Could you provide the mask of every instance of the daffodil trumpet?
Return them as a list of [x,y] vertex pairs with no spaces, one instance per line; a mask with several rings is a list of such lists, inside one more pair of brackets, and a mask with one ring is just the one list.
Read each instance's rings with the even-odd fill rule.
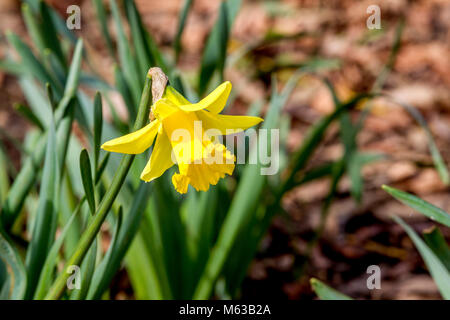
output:
[[172,87],[167,86],[162,97],[151,106],[152,121],[141,129],[121,137],[106,142],[101,146],[106,151],[130,154],[138,154],[143,152],[151,146],[156,138],[151,156],[140,177],[144,181],[149,182],[159,177],[174,164],[178,165],[179,172],[172,175],[172,182],[176,190],[180,193],[186,193],[189,185],[198,191],[207,191],[211,185],[216,185],[220,179],[233,173],[236,159],[226,147],[218,141],[217,136],[240,132],[261,122],[262,118],[249,116],[235,116],[219,114],[224,108],[231,90],[231,83],[227,81],[223,83],[198,103],[191,103]]

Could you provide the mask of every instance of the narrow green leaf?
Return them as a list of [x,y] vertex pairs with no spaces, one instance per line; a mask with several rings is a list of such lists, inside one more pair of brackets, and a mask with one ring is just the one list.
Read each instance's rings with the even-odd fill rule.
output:
[[331,82],[328,78],[322,78],[323,82],[326,86],[330,92],[332,96],[335,107],[341,105],[342,103],[338,96],[333,84]]
[[[151,35],[147,32],[145,32],[145,40],[147,51],[150,52],[150,56],[152,57],[152,62],[151,64],[159,67],[167,74],[172,74],[173,70],[173,66],[169,63],[167,62],[163,53],[158,47],[157,43],[155,41]],[[144,29],[143,25],[140,21],[141,29]]]
[[67,38],[71,43],[75,45],[78,39],[74,32],[68,28],[67,27],[66,19],[63,19],[58,12],[57,12],[50,7],[48,7],[50,15],[50,17],[54,26],[58,32],[58,34],[62,37]]
[[94,153],[94,170],[95,172],[98,168],[99,156],[100,151],[103,121],[102,101],[101,94],[97,92],[94,99],[94,147],[93,145]]
[[6,263],[9,268],[7,268],[10,281],[9,282],[10,288],[7,288],[8,292],[11,292],[11,296],[8,298],[15,300],[24,299],[25,294],[27,279],[26,271],[20,256],[16,250],[11,244],[6,236],[0,226],[0,263],[2,262]]
[[191,298],[195,289],[195,287],[202,274],[203,268],[209,257],[210,250],[213,246],[231,201],[230,197],[226,192],[222,192],[221,182],[217,187],[211,189],[206,192],[198,193],[193,191],[189,192],[189,198],[184,202],[186,207],[183,218],[186,230],[186,245],[188,253],[187,258],[182,264],[186,266],[184,269],[185,276],[183,278],[183,298]]
[[64,114],[69,103],[72,98],[75,97],[78,85],[81,72],[81,65],[83,50],[83,43],[82,39],[79,39],[76,44],[71,64],[69,70],[64,90],[63,96],[57,107],[56,118],[56,122],[58,122]]
[[10,186],[9,176],[10,177],[8,170],[8,163],[11,163],[10,162],[7,155],[5,151],[2,143],[0,141],[0,207],[6,199]]
[[[93,111],[93,100],[89,97],[84,92],[79,90],[76,94],[77,101],[77,105],[79,106],[78,112],[76,115],[76,119],[84,133],[88,138],[92,138],[92,128],[94,124],[93,114],[92,109]],[[105,122],[103,126],[109,134],[117,134],[114,128]]]
[[137,65],[140,72],[139,76],[140,80],[145,78],[146,71],[150,68],[151,64],[151,55],[146,50],[146,45],[144,40],[145,34],[145,30],[141,27],[139,14],[135,6],[134,1],[125,1],[125,8],[127,13],[128,21],[131,27],[131,33],[134,49],[137,59]]
[[80,76],[80,80],[79,78],[80,83],[84,84],[89,87],[93,89],[95,89],[99,91],[110,91],[115,89],[109,84],[102,79],[96,76],[86,72],[85,73],[82,69]]
[[59,85],[63,86],[66,80],[67,74],[67,69],[66,71],[67,66],[63,66],[58,58],[55,53],[48,49],[47,48],[44,52],[42,60],[43,62],[46,66],[50,74],[55,81]]
[[115,58],[114,49],[112,39],[108,29],[107,22],[107,16],[106,11],[102,2],[102,0],[93,0],[93,2],[96,12],[98,20],[100,24],[101,30],[104,38],[106,42],[109,53],[112,58]]
[[[144,61],[149,60],[151,66],[156,66],[161,68],[170,78],[172,66],[167,64],[162,53],[159,49],[153,38],[151,36],[146,30],[136,6],[134,1],[125,1],[125,7],[127,16],[129,23],[134,31],[133,32],[134,35],[136,40],[142,41],[142,45],[134,43],[139,46],[139,50],[142,52],[136,52],[138,56],[138,59],[142,59],[140,63],[140,68],[141,66],[148,64]],[[139,56],[145,53],[141,50],[144,49],[146,54],[140,57]],[[138,47],[135,48],[138,50]]]
[[404,108],[416,121],[425,131],[428,139],[428,144],[431,155],[435,166],[442,181],[446,185],[450,185],[450,175],[447,166],[440,153],[435,142],[432,134],[425,120],[421,114],[417,109],[410,105],[399,101],[394,99],[390,99],[390,100]]
[[182,35],[185,28],[187,17],[193,2],[192,0],[185,0],[182,8],[179,14],[177,32],[174,41],[173,45],[175,54],[175,61],[177,62],[182,49],[181,42]]
[[130,132],[129,123],[121,119],[118,114],[113,103],[110,98],[106,95],[104,97],[107,103],[107,105],[111,115],[113,126],[117,131],[119,133],[123,135],[128,133]]
[[450,249],[447,243],[445,238],[439,228],[433,226],[432,230],[427,230],[423,232],[423,234],[426,244],[432,249],[435,254],[441,261],[445,266],[450,273]]
[[115,84],[124,101],[128,111],[128,114],[130,121],[134,121],[136,117],[136,111],[132,96],[131,95],[129,88],[122,71],[121,70],[117,65],[114,65]]
[[2,222],[6,229],[10,227],[23,206],[26,197],[33,185],[38,172],[38,167],[44,155],[45,149],[45,138],[40,138],[37,143],[36,148],[32,156],[28,157],[24,163],[19,173],[13,183],[6,199],[2,205]]
[[105,169],[109,159],[111,153],[107,153],[103,158],[99,165],[95,175],[95,183],[97,184],[100,179],[101,176]]
[[53,87],[58,88],[60,87],[52,78],[46,70],[44,66],[40,63],[31,50],[18,36],[10,31],[8,30],[6,34],[9,42],[15,49],[21,57],[21,62],[28,74],[32,75],[38,79],[42,83],[50,83]]
[[219,11],[219,17],[212,31],[209,36],[203,53],[200,72],[198,88],[198,92],[201,97],[204,94],[215,70],[219,70],[221,78],[223,80],[223,70],[225,65],[226,53],[228,41],[229,28],[228,27],[228,21],[227,2],[222,1]]
[[421,255],[431,274],[438,288],[444,299],[450,300],[450,274],[449,272],[439,259],[433,252],[425,243],[414,231],[411,227],[404,222],[401,218],[397,217],[392,217],[396,222],[401,225],[413,242]]
[[28,73],[28,71],[23,65],[12,60],[8,58],[7,59],[1,60],[0,61],[0,70],[4,70],[3,71],[11,74],[17,76],[22,76]]
[[147,70],[142,70],[140,74],[130,48],[130,44],[127,39],[125,33],[122,23],[119,10],[116,1],[110,0],[110,6],[117,30],[118,35],[118,39],[117,39],[120,63],[126,80],[131,91],[133,100],[136,103],[133,105],[137,105],[141,91],[140,79],[140,75],[147,72]]
[[62,66],[66,66],[65,58],[64,54],[62,50],[55,25],[54,25],[50,10],[52,10],[48,6],[44,1],[40,1],[40,14],[43,21],[42,25],[42,34],[46,47],[50,49],[58,58]]
[[322,178],[323,177],[330,176],[332,173],[337,161],[341,161],[343,160],[339,160],[328,163],[326,163],[317,167],[313,168],[306,172],[296,180],[292,186],[292,188],[311,181]]
[[[344,158],[346,165],[346,169],[350,178],[351,184],[351,193],[354,199],[359,203],[361,199],[363,186],[363,178],[361,174],[361,167],[357,159],[357,143],[356,141],[358,129],[351,121],[350,113],[347,111],[342,113],[339,118],[340,126],[340,136],[345,149],[344,154]],[[333,99],[337,109],[341,104],[331,84],[328,84],[332,91]]]
[[154,262],[145,244],[145,239],[148,235],[144,235],[139,232],[129,250],[127,257],[127,269],[133,289],[137,299],[156,299],[158,300],[171,298],[170,294],[165,294],[161,284],[161,275],[155,268]]
[[91,211],[91,215],[95,213],[95,202],[94,185],[92,180],[92,176],[91,165],[88,153],[84,148],[80,154],[80,171],[86,198],[89,205]]
[[33,12],[37,12],[39,9],[39,1],[41,0],[24,0],[23,2],[28,4],[31,8]]
[[50,286],[52,274],[57,263],[58,254],[65,239],[75,219],[79,212],[84,200],[82,200],[78,205],[70,217],[70,218],[62,230],[59,236],[53,244],[47,256],[40,276],[35,295],[34,294],[34,299],[39,300],[43,299]]
[[83,260],[80,267],[81,273],[81,281],[79,289],[74,288],[71,293],[70,300],[83,300],[85,299],[89,289],[92,282],[92,278],[94,273],[96,263],[96,259],[98,247],[98,236],[94,241]]
[[30,77],[19,77],[19,83],[21,88],[31,109],[36,117],[38,118],[40,123],[47,129],[49,127],[51,116],[51,112],[52,108],[49,102],[48,98],[46,98],[45,93],[42,89],[40,85]]
[[361,172],[362,168],[367,164],[374,161],[377,161],[383,158],[383,156],[379,154],[364,154],[359,152],[355,149],[351,154],[347,161],[347,167],[346,169],[350,178],[351,182],[351,191],[352,195],[356,201],[360,202],[362,196],[363,188],[363,178]]
[[[2,213],[1,218],[5,229],[11,227],[23,206],[25,199],[33,186],[40,171],[40,167],[46,151],[47,139],[48,139],[47,135],[42,135],[34,143],[34,149],[32,153],[24,162],[20,171],[14,180],[7,197],[5,201],[2,205]],[[60,163],[64,162],[65,154],[69,141],[71,126],[73,119],[73,112],[74,104],[69,102],[69,106],[58,126],[57,133],[57,150],[61,153],[59,156]]]
[[11,279],[7,272],[7,266],[1,259],[0,262],[0,299],[3,300],[9,300],[10,286]]
[[219,16],[208,38],[204,49],[201,63],[201,67],[198,86],[198,92],[201,97],[206,92],[208,85],[215,71],[217,70],[221,79],[223,79],[223,73],[225,66],[227,54],[227,46],[232,25],[239,9],[241,5],[241,0],[229,0],[227,1],[222,1],[219,11]]
[[341,113],[355,106],[361,100],[370,96],[366,94],[361,94],[341,105],[332,113],[319,120],[313,127],[309,129],[300,148],[291,156],[290,171],[289,177],[285,182],[280,189],[280,194],[284,194],[285,191],[291,189],[297,173],[302,170],[319,144],[326,130],[333,121],[339,117]]
[[53,121],[50,128],[49,138],[46,146],[44,166],[37,210],[33,230],[31,236],[29,247],[27,251],[26,262],[28,278],[28,282],[26,298],[33,297],[45,259],[53,242],[57,223],[57,214],[59,187],[59,175],[58,157],[56,151],[56,135]]
[[139,226],[139,230],[136,235],[130,247],[126,256],[126,268],[129,275],[131,283],[137,299],[172,299],[176,296],[172,292],[169,282],[169,272],[168,267],[165,263],[164,254],[166,250],[166,244],[163,240],[162,233],[168,229],[166,225],[162,225],[159,220],[159,214],[157,214],[156,198],[153,194],[150,198],[150,205],[144,213],[144,216]]
[[32,124],[42,131],[46,130],[45,129],[42,123],[32,110],[26,106],[20,103],[15,103],[13,107],[20,114],[24,117]]
[[49,83],[46,83],[45,86],[48,100],[49,100],[50,105],[52,109],[51,108],[52,113],[54,113],[56,109],[56,105],[52,88]]
[[117,271],[120,265],[120,262],[123,257],[117,262],[111,260],[114,252],[118,245],[118,238],[122,223],[123,216],[121,208],[120,208],[112,238],[108,250],[105,255],[103,259],[99,265],[96,269],[94,273],[87,297],[87,299],[92,300],[96,300],[100,299],[102,294],[107,288],[112,278]]
[[432,220],[440,223],[450,228],[450,216],[447,212],[411,194],[407,193],[386,185],[382,185],[382,189],[401,202],[423,214]]
[[[57,147],[56,149],[59,161],[59,168],[65,169],[66,158],[68,151],[69,145],[71,141],[75,140],[75,137],[71,137],[72,124],[73,124],[77,103],[75,97],[69,101],[69,103],[66,114],[60,122],[58,127],[57,138]],[[64,171],[61,169],[61,178]]]
[[33,12],[28,4],[24,3],[22,6],[22,14],[28,31],[32,39],[34,44],[38,49],[41,57],[43,56],[46,46],[43,38],[42,31],[39,24],[36,19]]
[[321,300],[353,300],[353,299],[343,294],[328,286],[322,282],[315,278],[311,278],[310,281],[312,288]]

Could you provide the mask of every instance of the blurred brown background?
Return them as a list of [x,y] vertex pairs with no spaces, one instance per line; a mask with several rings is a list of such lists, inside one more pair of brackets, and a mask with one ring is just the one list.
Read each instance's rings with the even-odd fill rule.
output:
[[[432,164],[425,132],[403,109],[382,99],[376,99],[373,109],[358,137],[359,150],[386,153],[386,159],[368,165],[363,169],[365,184],[361,205],[350,197],[348,177],[339,184],[338,199],[333,203],[323,236],[308,262],[305,258],[306,246],[318,224],[321,205],[327,195],[330,181],[326,179],[309,183],[295,190],[285,199],[284,206],[287,214],[275,218],[243,285],[242,298],[263,297],[270,291],[271,298],[313,298],[309,283],[309,277],[316,277],[354,298],[377,299],[440,298],[437,289],[412,243],[390,217],[394,214],[401,216],[418,231],[434,225],[430,221],[394,200],[379,188],[381,184],[388,184],[417,195],[450,212],[450,196],[448,188],[442,184]],[[230,52],[261,39],[269,32],[283,34],[288,39],[257,47],[251,52],[250,65],[227,68],[226,76],[239,90],[239,96],[230,112],[241,113],[253,102],[269,95],[270,71],[275,71],[281,80],[286,78],[285,74],[313,58],[336,59],[336,68],[323,74],[334,84],[341,98],[345,99],[357,92],[369,91],[388,58],[393,44],[396,25],[403,16],[406,22],[394,67],[383,88],[386,93],[418,108],[427,121],[446,162],[450,161],[450,0],[328,1],[248,1],[244,1],[233,28]],[[292,119],[288,143],[290,150],[297,148],[309,126],[334,108],[330,93],[316,77],[305,77],[295,90],[285,109]],[[179,65],[188,77],[198,68],[206,36],[214,23],[220,0],[195,0],[182,40],[184,50]],[[66,17],[65,8],[70,4],[80,4],[82,14],[82,28],[79,33],[86,39],[87,48],[95,59],[96,68],[108,82],[113,82],[112,63],[102,38],[91,2],[79,0],[48,1]],[[147,1],[137,0],[137,4],[149,31],[163,50],[169,50],[176,31],[178,15],[182,0]],[[0,127],[14,138],[21,140],[28,125],[15,113],[12,104],[24,100],[16,80],[0,71]],[[26,38],[25,27],[20,14],[20,3],[15,0],[1,0],[0,5],[0,33],[9,28]],[[344,150],[337,137],[337,127],[333,127],[313,160],[316,164],[339,158]],[[366,28],[367,7],[373,4],[380,5],[382,29],[374,32]],[[367,267],[373,264],[380,265],[382,274],[381,290],[367,290]],[[0,136],[17,162],[19,167],[19,154],[10,141]],[[126,297],[119,292],[127,287],[126,275],[123,280],[118,280],[118,298]],[[0,44],[0,58],[6,54],[7,47],[3,37]],[[450,230],[442,228],[442,232],[450,239]],[[305,31],[306,36],[288,38]],[[110,22],[110,30],[114,34],[114,26]]]

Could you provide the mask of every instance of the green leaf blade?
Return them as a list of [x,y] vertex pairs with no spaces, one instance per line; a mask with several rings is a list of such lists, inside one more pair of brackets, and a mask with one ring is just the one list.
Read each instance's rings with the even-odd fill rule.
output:
[[80,170],[81,176],[86,198],[92,215],[94,214],[96,209],[95,200],[94,185],[92,177],[91,165],[88,153],[86,149],[83,149],[80,155]]
[[56,232],[59,183],[59,174],[58,157],[56,151],[56,138],[54,122],[52,122],[46,149],[45,154],[44,166],[37,210],[29,247],[27,251],[26,262],[28,278],[28,282],[26,298],[31,298],[34,294],[35,289],[38,283],[39,277],[52,243]]
[[439,228],[434,227],[430,230],[426,230],[423,234],[426,243],[440,259],[450,273],[450,248],[447,243],[445,238]]
[[419,252],[428,268],[438,288],[444,299],[450,300],[450,273],[434,253],[416,233],[416,232],[399,217],[392,217],[405,231],[414,243]]
[[98,170],[99,156],[100,150],[103,125],[102,99],[101,94],[97,92],[94,99],[94,146],[93,144],[94,152],[94,171]]
[[450,228],[450,215],[443,210],[413,195],[391,187],[383,184],[382,189],[401,202],[410,207],[416,210],[426,216],[432,220],[440,223]]
[[[9,279],[13,280],[8,282],[11,283],[12,289],[7,288],[7,292],[11,292],[10,299],[17,300],[23,299],[25,295],[27,280],[27,276],[25,267],[21,259],[19,254],[15,248],[11,244],[8,240],[8,238],[4,235],[2,230],[0,228],[0,263],[7,263],[10,269]],[[0,290],[2,289],[0,286]]]
[[328,286],[322,282],[315,278],[311,278],[310,281],[312,287],[314,291],[318,296],[321,300],[353,300],[353,299],[347,296]]

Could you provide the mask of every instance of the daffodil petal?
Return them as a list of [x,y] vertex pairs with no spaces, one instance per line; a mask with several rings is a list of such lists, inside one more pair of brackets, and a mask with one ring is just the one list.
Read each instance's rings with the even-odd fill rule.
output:
[[201,163],[182,164],[178,163],[180,173],[177,173],[172,176],[172,182],[176,190],[180,193],[186,193],[188,189],[188,185],[191,185],[196,191],[207,191],[211,185],[216,185],[220,179],[225,177],[226,174],[230,175],[234,172],[236,157],[229,152],[224,145],[211,143],[205,148],[204,153],[206,158],[202,159]]
[[121,137],[116,138],[106,142],[100,147],[107,151],[120,153],[131,154],[138,154],[143,152],[151,146],[158,131],[158,129],[161,124],[159,121],[155,120],[150,123],[141,129]]
[[156,142],[154,147],[150,158],[141,175],[141,179],[147,182],[151,181],[159,177],[168,169],[173,166],[173,162],[171,158],[171,154],[172,148],[169,140],[165,132],[160,132],[157,137]]
[[197,117],[202,121],[202,125],[205,130],[212,129],[220,131],[221,135],[231,134],[240,132],[261,122],[264,121],[262,118],[250,116],[239,116],[227,115],[215,114],[202,110],[196,112]]
[[157,119],[162,120],[168,117],[174,113],[179,111],[178,107],[172,101],[167,98],[164,98],[159,100],[151,107],[152,109],[153,114]]
[[167,86],[163,97],[169,100],[178,106],[185,105],[189,105],[190,103],[186,98],[174,88],[170,86]]
[[184,194],[187,193],[188,187],[190,180],[190,178],[186,176],[181,174],[175,173],[172,177],[172,182],[175,188],[180,194]]
[[212,92],[206,97],[199,102],[194,104],[179,105],[178,107],[182,110],[188,112],[192,112],[205,109],[213,113],[220,113],[226,105],[226,102],[231,91],[232,86],[230,82],[226,81],[219,86]]

